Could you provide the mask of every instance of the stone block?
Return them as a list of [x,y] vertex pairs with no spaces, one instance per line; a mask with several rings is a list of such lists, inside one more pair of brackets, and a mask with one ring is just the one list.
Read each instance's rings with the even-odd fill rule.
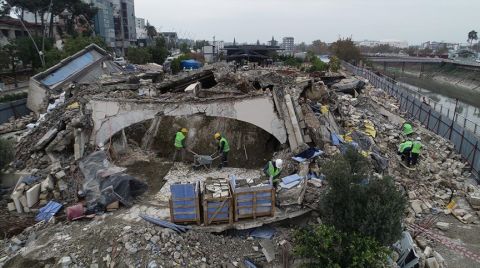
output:
[[49,143],[54,139],[58,132],[59,131],[55,128],[51,129],[37,142],[37,143],[34,147],[35,150],[40,150],[42,149]]
[[473,223],[475,219],[474,215],[470,213],[468,213],[462,217],[463,220],[468,223]]
[[414,211],[417,214],[422,213],[423,209],[422,208],[422,201],[420,200],[412,200],[410,203],[411,207]]
[[55,177],[60,180],[61,179],[63,179],[66,175],[66,173],[62,170],[58,172],[55,174]]
[[439,229],[443,231],[447,231],[450,227],[450,223],[442,222],[437,222],[435,226]]
[[19,198],[19,200],[23,208],[24,208],[28,207],[27,202],[26,196],[22,194]]
[[424,250],[423,254],[425,255],[425,258],[428,258],[432,255],[433,251],[431,247],[427,246]]
[[7,204],[7,207],[9,211],[13,211],[17,208],[15,208],[15,203],[13,202],[11,202]]
[[436,259],[434,258],[436,257],[432,257],[427,259],[426,260],[425,267],[428,268],[440,268],[440,267]]
[[41,186],[41,184],[37,184],[31,187],[26,193],[27,207],[29,208],[35,205],[39,201]]
[[457,208],[459,209],[454,209],[454,211],[453,211],[455,215],[462,217],[467,214],[467,211],[464,209],[463,209]]

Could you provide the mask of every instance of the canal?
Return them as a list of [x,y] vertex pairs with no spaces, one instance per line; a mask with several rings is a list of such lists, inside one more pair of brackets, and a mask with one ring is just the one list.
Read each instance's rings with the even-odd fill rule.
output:
[[462,87],[437,81],[430,78],[420,78],[412,75],[399,72],[389,73],[390,77],[395,78],[399,83],[411,92],[419,93],[427,97],[427,102],[434,106],[433,102],[437,103],[436,110],[440,111],[439,105],[443,105],[442,113],[452,118],[456,103],[458,98],[457,108],[458,118],[458,123],[463,126],[465,117],[467,120],[466,127],[474,132],[476,123],[478,126],[475,133],[480,134],[480,90],[478,91],[469,90]]

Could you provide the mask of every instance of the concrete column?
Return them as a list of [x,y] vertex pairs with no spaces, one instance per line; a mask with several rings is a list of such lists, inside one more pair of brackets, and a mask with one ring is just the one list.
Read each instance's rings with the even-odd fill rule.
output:
[[74,144],[74,154],[75,160],[81,159],[83,156],[85,148],[86,138],[85,140],[85,135],[82,128],[78,128],[74,130],[75,143]]
[[285,101],[290,119],[290,120],[292,124],[295,137],[296,140],[298,145],[302,144],[303,142],[303,138],[297,117],[294,108],[291,97],[288,93],[286,96],[285,94]]

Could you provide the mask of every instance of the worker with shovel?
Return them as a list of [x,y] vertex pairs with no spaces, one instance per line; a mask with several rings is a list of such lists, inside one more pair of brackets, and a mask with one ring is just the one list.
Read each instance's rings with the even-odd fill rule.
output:
[[186,136],[188,132],[188,129],[186,128],[182,128],[176,133],[174,142],[175,150],[173,157],[173,162],[175,162],[178,154],[180,154],[181,159],[182,163],[184,161],[185,153],[185,144]]
[[215,140],[217,140],[218,144],[218,153],[222,156],[220,166],[219,164],[218,169],[222,169],[223,167],[227,166],[228,162],[228,154],[230,150],[230,147],[228,142],[226,138],[221,135],[221,134],[217,132],[214,136]]

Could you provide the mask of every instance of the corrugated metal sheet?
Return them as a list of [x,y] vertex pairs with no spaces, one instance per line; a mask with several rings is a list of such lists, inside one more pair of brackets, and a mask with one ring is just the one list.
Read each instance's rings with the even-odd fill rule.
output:
[[51,86],[58,83],[64,81],[73,75],[77,73],[94,62],[95,62],[96,58],[93,51],[90,51],[83,55],[82,55],[63,66],[53,72],[43,79],[41,81],[44,85]]

